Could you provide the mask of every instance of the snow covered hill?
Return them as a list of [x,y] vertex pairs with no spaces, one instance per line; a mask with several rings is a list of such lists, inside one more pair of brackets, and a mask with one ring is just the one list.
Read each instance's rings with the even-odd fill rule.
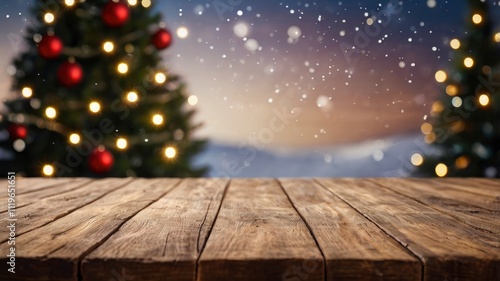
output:
[[424,153],[426,148],[421,135],[409,135],[392,137],[387,139],[361,142],[361,143],[298,151],[260,150],[254,147],[239,147],[210,143],[205,151],[194,160],[196,165],[209,165],[211,170],[208,176],[213,177],[389,177],[402,177],[410,175],[414,168],[409,159],[413,153]]

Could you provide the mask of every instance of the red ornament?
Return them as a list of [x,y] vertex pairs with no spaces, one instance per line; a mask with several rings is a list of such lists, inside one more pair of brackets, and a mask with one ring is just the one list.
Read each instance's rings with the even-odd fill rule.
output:
[[24,139],[27,137],[28,131],[26,127],[22,125],[16,124],[12,124],[8,127],[8,131],[10,135],[11,139]]
[[94,149],[88,159],[88,163],[89,169],[93,172],[97,174],[103,174],[108,172],[113,168],[114,160],[113,154],[103,148],[105,147],[101,146],[95,149]]
[[119,27],[125,24],[129,17],[129,9],[127,5],[123,3],[110,1],[102,8],[102,20],[107,26],[114,27]]
[[63,47],[63,43],[61,39],[57,36],[53,35],[44,35],[38,45],[38,49],[40,56],[46,59],[52,59],[56,58],[61,54]]
[[157,31],[152,37],[152,42],[154,46],[158,49],[165,49],[169,47],[171,45],[172,41],[172,36],[170,32],[166,29],[162,28]]
[[82,81],[83,77],[83,70],[79,63],[73,62],[65,62],[59,66],[57,73],[57,77],[59,82],[63,85],[67,87],[71,87],[76,85]]

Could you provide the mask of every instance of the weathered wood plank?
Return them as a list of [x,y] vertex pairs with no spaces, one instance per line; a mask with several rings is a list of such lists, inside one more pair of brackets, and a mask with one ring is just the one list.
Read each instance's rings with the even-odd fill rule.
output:
[[[45,186],[42,188],[31,190],[30,189],[30,186],[26,186],[27,182],[22,181],[16,185],[16,195],[15,199],[16,203],[16,208],[18,208],[31,204],[40,200],[51,196],[63,194],[67,192],[70,192],[85,186],[90,182],[90,179],[75,179],[73,180],[69,180],[58,182],[58,185]],[[0,214],[6,212],[8,207],[5,203],[0,206]],[[32,192],[25,192],[18,195],[18,190],[25,191],[29,190]],[[29,211],[28,214],[32,214]]]
[[424,280],[500,280],[500,237],[494,237],[489,233],[475,229],[451,217],[404,196],[395,193],[368,181],[351,179],[317,179],[323,186],[347,202],[410,250],[416,255],[420,257],[424,264]]
[[[25,233],[51,222],[68,214],[75,210],[92,202],[104,196],[108,193],[113,191],[131,181],[131,179],[105,179],[94,181],[86,181],[87,183],[84,187],[68,192],[44,198],[42,197],[34,203],[23,207],[15,208],[19,217],[16,226],[17,235]],[[9,229],[5,228],[0,228],[0,243],[7,241]],[[8,216],[0,220],[1,223],[8,224]],[[19,196],[29,196],[33,194],[39,194],[39,192],[34,192]],[[80,186],[80,181],[78,181],[76,186]],[[67,186],[73,186],[70,182]],[[47,190],[40,190],[41,193]],[[63,186],[61,189],[64,190]]]
[[[172,189],[179,181],[174,179],[152,180],[138,179],[81,208],[44,226],[16,237],[16,275],[4,271],[0,271],[0,280],[76,281],[79,263],[83,257],[101,244],[111,235],[127,220],[138,212],[158,199]],[[9,248],[8,243],[1,243],[0,248],[0,253],[7,253]],[[0,262],[6,264],[7,260],[6,255],[2,255]]]
[[[84,182],[89,180],[85,178],[30,178],[16,177],[16,195],[26,194],[43,190],[56,188],[68,184],[86,183]],[[0,198],[7,198],[8,195],[4,192],[0,193]]]
[[324,280],[324,263],[323,258],[314,240],[306,226],[291,204],[276,180],[236,179],[231,182],[212,231],[205,248],[200,258],[198,268],[198,280],[202,281],[221,280],[294,280],[291,275],[300,271],[304,280]]
[[109,281],[116,272],[129,276],[131,280],[145,280],[154,281],[158,280],[194,281],[196,277],[196,263],[210,231],[221,203],[227,180],[209,179],[185,179],[180,185],[157,201],[140,212],[127,222],[102,245],[85,258],[82,264],[82,275],[84,281]]
[[456,189],[448,185],[436,185],[432,186],[421,181],[417,181],[410,179],[376,179],[375,182],[383,186],[396,192],[412,198],[428,206],[453,217],[475,228],[479,228],[491,232],[495,237],[500,237],[500,201],[484,195],[476,194],[474,195],[460,189]]
[[421,281],[421,272],[422,266],[418,258],[412,255],[394,239],[386,234],[375,225],[343,201],[311,180],[287,179],[281,179],[280,182],[291,201],[311,229],[325,257],[327,269],[326,280],[408,280]]
[[413,179],[422,181],[430,186],[440,185],[444,185],[448,186],[468,192],[472,194],[478,194],[491,197],[496,199],[500,198],[500,186],[497,181],[488,179],[484,179],[474,178],[470,179],[458,178],[444,178],[440,179]]

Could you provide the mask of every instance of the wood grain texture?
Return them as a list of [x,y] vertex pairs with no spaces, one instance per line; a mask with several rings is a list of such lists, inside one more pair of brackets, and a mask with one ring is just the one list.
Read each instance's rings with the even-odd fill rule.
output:
[[[78,266],[83,257],[101,244],[127,220],[138,212],[158,199],[174,187],[178,180],[172,179],[154,180],[136,179],[131,183],[114,191],[95,201],[42,227],[18,236],[16,240],[17,253],[16,274],[12,275],[6,271],[0,271],[0,280],[30,280],[49,281],[77,280]],[[0,248],[0,253],[7,253],[8,247],[7,243],[1,243]],[[3,254],[0,262],[6,265],[7,258]]]
[[[66,190],[65,186],[73,187],[72,191],[62,193],[62,194],[46,197],[42,197],[31,204],[20,207],[16,206],[19,217],[16,225],[17,235],[25,233],[51,222],[68,214],[75,210],[88,204],[102,197],[106,194],[113,191],[131,181],[131,179],[102,179],[104,180],[89,181],[83,182],[87,184],[81,188],[75,189],[75,185],[70,182],[64,186],[50,189],[51,192],[54,189]],[[1,242],[7,241],[9,229],[1,227],[0,232]],[[33,194],[44,194],[45,189],[39,191],[25,194],[17,197],[29,196]],[[1,223],[7,224],[7,217],[0,220]],[[76,186],[80,188],[80,181],[78,181]]]
[[[472,197],[472,194],[454,186],[448,185],[429,185],[426,181],[410,179],[390,179],[382,180],[378,179],[374,181],[383,186],[396,192],[412,198],[432,208],[449,215],[475,228],[479,228],[491,233],[492,239],[500,237],[500,222],[498,221],[500,217],[500,200],[496,200],[488,196],[477,194]],[[463,183],[467,183],[466,179]]]
[[83,262],[82,267],[83,281],[109,281],[113,276],[113,272],[119,272],[127,275],[132,280],[146,280],[153,281],[165,280],[194,281],[196,277],[196,263],[203,248],[217,214],[228,180],[202,179],[184,179],[180,185],[157,201],[140,212],[128,221],[102,245],[91,253]]
[[424,280],[500,280],[500,245],[498,237],[494,238],[490,234],[480,230],[474,229],[450,216],[444,214],[411,199],[388,190],[370,181],[350,179],[318,179],[319,183],[355,208],[419,257],[424,262]]
[[326,259],[327,271],[326,280],[366,280],[369,275],[371,280],[409,280],[420,281],[422,265],[416,257],[410,254],[407,250],[350,206],[333,194],[311,180],[289,179],[281,179],[280,182],[291,201],[312,231]]
[[306,226],[291,204],[276,180],[237,179],[232,180],[222,204],[220,211],[206,246],[199,261],[198,272],[198,280],[208,281],[216,280],[324,280],[324,263],[323,258],[314,240]]
[[[30,178],[16,177],[16,195],[26,194],[43,190],[47,190],[46,194],[51,193],[48,190],[53,189],[53,193],[57,193],[57,189],[62,186],[69,184],[76,184],[81,183],[83,184],[90,180],[85,178]],[[0,200],[8,196],[6,192],[0,192]],[[5,181],[5,185],[8,183]]]
[[[51,196],[58,195],[75,190],[79,188],[83,187],[90,182],[90,179],[78,178],[73,179],[67,179],[63,181],[60,181],[56,184],[54,186],[52,181],[51,185],[45,185],[40,181],[35,181],[33,186],[30,186],[29,183],[24,180],[19,181],[16,185],[16,208],[18,208],[31,204],[40,200]],[[0,207],[0,214],[7,211],[7,205],[2,204]]]
[[449,186],[468,192],[472,194],[478,194],[491,197],[495,199],[500,200],[500,181],[496,180],[477,178],[471,178],[467,179],[461,178],[443,178],[441,179],[413,179],[422,181],[427,182],[426,184],[430,186],[439,185],[444,185]]

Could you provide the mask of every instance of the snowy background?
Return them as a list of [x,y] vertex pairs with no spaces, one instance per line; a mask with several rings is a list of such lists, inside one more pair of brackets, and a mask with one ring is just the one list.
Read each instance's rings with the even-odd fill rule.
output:
[[208,176],[217,177],[404,177],[412,175],[415,168],[410,161],[411,155],[425,152],[427,148],[420,135],[406,135],[379,140],[312,149],[292,150],[276,150],[260,149],[250,146],[235,146],[210,143],[207,150],[196,159],[195,163],[199,165],[208,165],[213,168]]
[[[464,23],[468,14],[467,1],[423,0],[345,1],[307,0],[256,1],[240,0],[153,1],[153,8],[164,16],[164,24],[175,36],[174,45],[164,53],[165,63],[171,71],[182,76],[187,84],[190,95],[188,107],[197,108],[196,121],[204,124],[197,136],[209,139],[208,149],[196,159],[196,164],[210,164],[212,176],[250,177],[257,176],[282,177],[337,176],[408,176],[413,169],[409,159],[415,153],[425,153],[427,149],[420,133],[420,127],[427,119],[432,103],[440,92],[434,77],[436,70],[449,68],[452,52],[450,40],[464,36]],[[7,0],[0,3],[0,45],[2,52],[0,59],[0,95],[5,98],[11,95],[9,71],[12,58],[23,48],[21,39],[30,21],[28,9],[38,1]],[[499,1],[490,1],[494,20],[500,18]],[[129,0],[136,5],[145,5],[149,0]]]

